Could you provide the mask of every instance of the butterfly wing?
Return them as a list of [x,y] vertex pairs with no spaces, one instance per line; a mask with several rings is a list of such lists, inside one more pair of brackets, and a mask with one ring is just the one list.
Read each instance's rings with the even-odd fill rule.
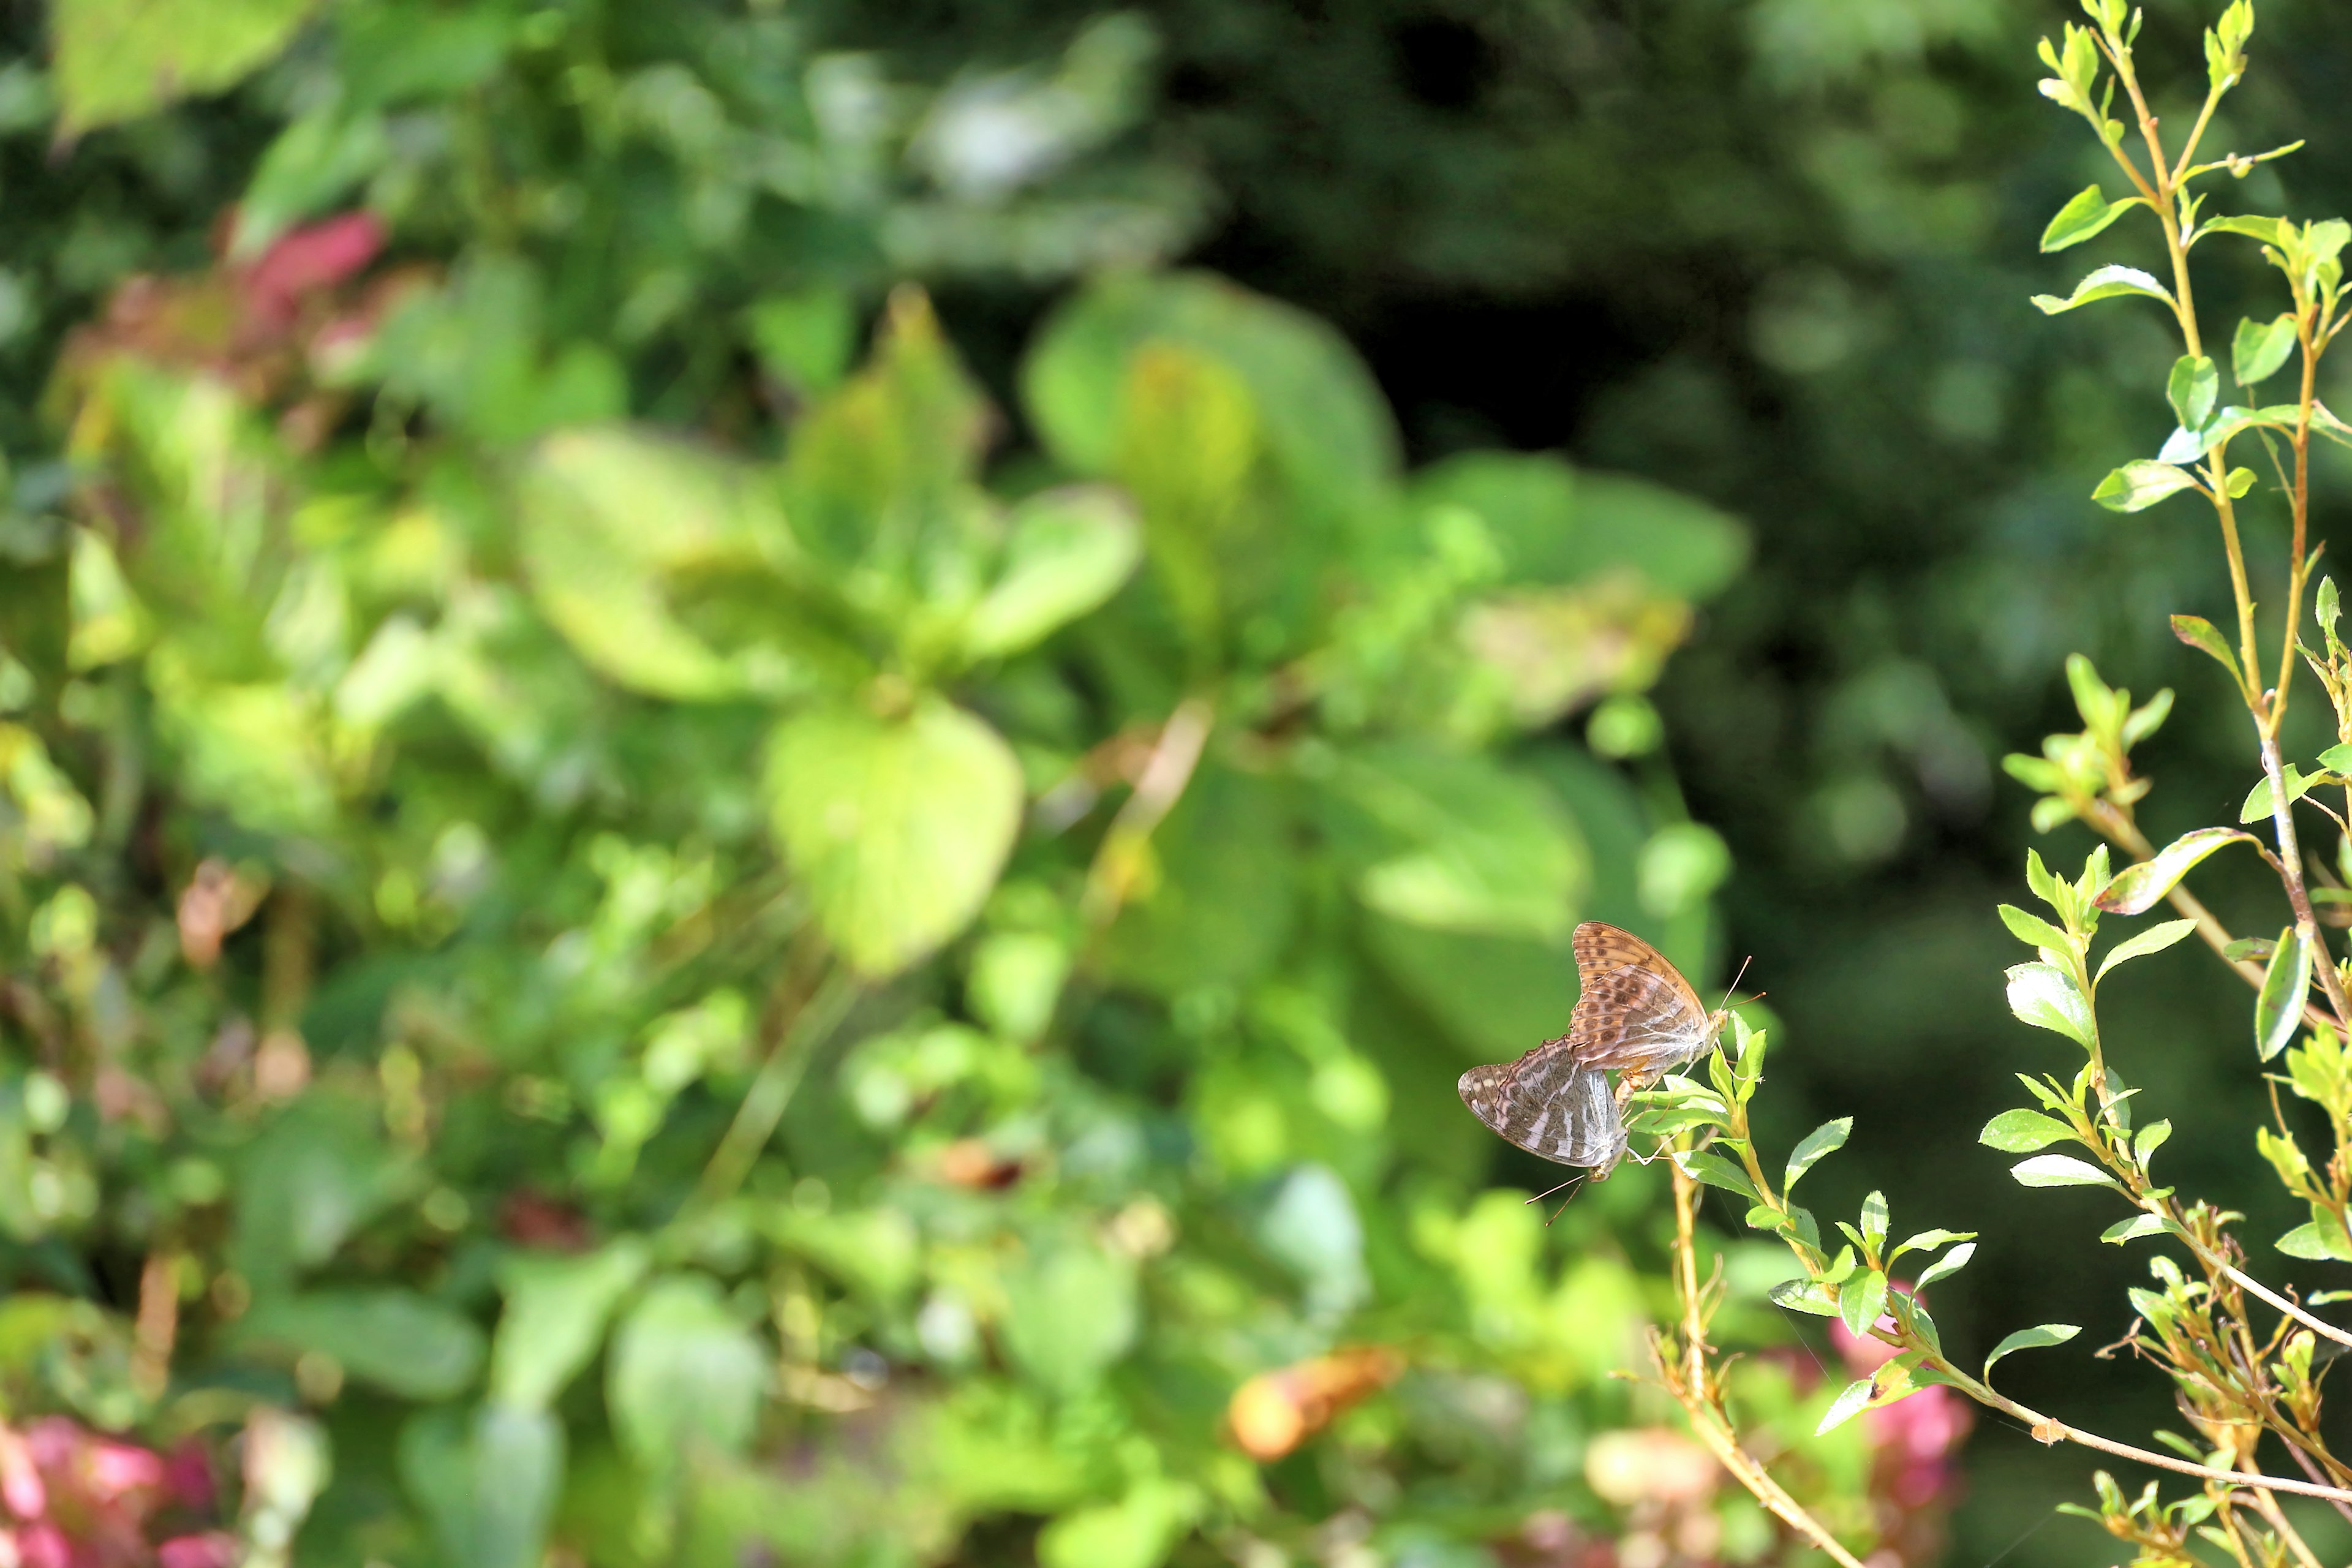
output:
[[1646,1081],[1703,1053],[1711,1042],[1709,1017],[1701,1000],[1675,967],[1639,937],[1601,921],[1583,921],[1572,937],[1581,990],[1562,1045],[1578,1068],[1616,1069]]
[[1456,1088],[1465,1102],[1481,1121],[1504,1139],[1545,1159],[1570,1165],[1601,1166],[1615,1163],[1627,1142],[1619,1112],[1604,1074],[1579,1067],[1559,1041],[1531,1050],[1517,1063],[1475,1067],[1461,1076]]

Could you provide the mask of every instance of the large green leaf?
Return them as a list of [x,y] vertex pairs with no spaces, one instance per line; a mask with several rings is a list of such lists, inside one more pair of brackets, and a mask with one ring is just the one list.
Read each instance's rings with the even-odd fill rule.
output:
[[411,1419],[399,1434],[397,1459],[402,1479],[433,1523],[449,1568],[538,1568],[544,1555],[547,1533],[564,1472],[564,1428],[552,1415],[491,1403],[469,1413],[446,1408],[426,1411]]
[[535,595],[549,617],[592,666],[623,686],[656,696],[698,699],[729,696],[753,686],[775,687],[786,679],[783,655],[772,647],[737,654],[720,649],[682,619],[676,602],[685,583],[695,577],[732,573],[761,577],[773,562],[791,559],[790,539],[774,500],[748,472],[714,454],[624,427],[569,430],[542,442],[528,460],[517,493],[524,559]]
[[1023,503],[1010,517],[1003,559],[997,577],[973,608],[963,628],[962,644],[969,658],[992,658],[1017,652],[1103,603],[1127,581],[1140,555],[1139,532],[1130,507],[1115,492],[1096,488],[1074,488],[1045,492]]
[[1020,1370],[1048,1389],[1066,1394],[1088,1387],[1134,1345],[1140,1310],[1133,1263],[1095,1244],[1064,1241],[1047,1244],[1019,1265],[1005,1282],[1007,1314],[1001,1329],[1006,1349]]
[[625,1237],[593,1252],[577,1256],[526,1254],[510,1258],[500,1270],[506,1305],[492,1347],[490,1386],[495,1398],[519,1410],[547,1407],[596,1352],[614,1308],[643,1275],[650,1258],[642,1242]]
[[1574,821],[1544,786],[1474,754],[1388,743],[1350,752],[1336,775],[1337,837],[1354,867],[1355,891],[1368,906],[1394,920],[1440,931],[1558,941],[1572,927],[1590,878],[1589,859]]
[[1018,832],[1024,790],[1019,764],[1003,739],[989,725],[940,699],[921,696],[905,716],[885,717],[849,703],[824,706],[785,720],[772,734],[766,773],[772,828],[807,890],[826,934],[855,967],[872,978],[896,973],[935,950],[968,925],[994,885]]
[[137,117],[176,99],[226,89],[281,51],[317,0],[57,0],[50,9],[62,135],[74,136],[101,125]]
[[1363,364],[1339,333],[1313,317],[1204,274],[1167,277],[1125,276],[1105,279],[1077,297],[1050,321],[1022,368],[1024,400],[1049,450],[1074,470],[1090,475],[1109,472],[1118,447],[1121,392],[1132,357],[1148,342],[1160,342],[1206,356],[1234,372],[1246,384],[1274,458],[1302,502],[1340,510],[1368,501],[1398,470],[1400,443],[1384,399]]
[[608,1365],[605,1401],[623,1447],[641,1468],[655,1475],[670,1475],[699,1447],[729,1454],[740,1450],[751,1436],[770,1376],[770,1356],[726,1305],[713,1281],[698,1274],[676,1274],[656,1279],[616,1329]]
[[239,1341],[330,1356],[351,1376],[413,1400],[449,1399],[470,1386],[482,1360],[484,1335],[469,1319],[412,1290],[395,1289],[321,1290],[291,1297],[265,1298],[237,1325]]

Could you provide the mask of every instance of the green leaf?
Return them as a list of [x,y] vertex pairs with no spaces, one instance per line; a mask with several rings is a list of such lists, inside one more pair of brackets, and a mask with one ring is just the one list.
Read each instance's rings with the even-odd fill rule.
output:
[[2047,295],[2035,296],[2032,302],[2046,314],[2056,314],[2105,299],[2127,295],[2144,296],[2172,304],[2172,297],[2152,276],[2137,268],[2118,265],[2099,268],[2080,280],[2071,294],[2063,299]]
[[2068,1126],[2055,1119],[2030,1110],[2017,1109],[2002,1112],[1991,1119],[1980,1131],[1979,1143],[2008,1152],[2029,1152],[2056,1142],[2074,1140],[2075,1134]]
[[2242,684],[2237,661],[2219,630],[2203,617],[2189,615],[2175,615],[2170,617],[2170,624],[2177,639],[2212,657],[2229,671],[2234,684]]
[[437,1400],[454,1397],[470,1386],[483,1357],[483,1334],[471,1320],[415,1291],[400,1289],[315,1291],[260,1301],[236,1324],[238,1340],[329,1355],[352,1377],[409,1399]]
[[2352,742],[2333,746],[2321,752],[2316,760],[2321,767],[2330,773],[2340,774],[2352,774]]
[[1823,1435],[1842,1425],[1870,1406],[1874,1391],[1874,1380],[1864,1377],[1850,1384],[1838,1394],[1816,1427],[1816,1436]]
[[1190,1484],[1154,1478],[1139,1481],[1118,1502],[1070,1511],[1051,1521],[1037,1536],[1035,1560],[1040,1568],[1160,1568],[1193,1523],[1202,1509],[1201,1491]]
[[1972,1240],[1954,1247],[1922,1272],[1916,1282],[1916,1288],[1921,1289],[1959,1271],[1972,1258],[1977,1247]]
[[1018,832],[1024,791],[1018,762],[1002,738],[984,722],[937,698],[919,697],[905,718],[887,718],[848,704],[827,705],[788,719],[774,730],[766,778],[773,828],[800,878],[826,934],[853,966],[870,978],[887,977],[921,959],[964,929],[993,887]]
[[1721,1188],[1745,1197],[1753,1205],[1763,1201],[1738,1166],[1718,1155],[1701,1151],[1675,1153],[1674,1157],[1688,1175],[1707,1185]]
[[2227,233],[2254,239],[2264,245],[2284,246],[2290,229],[2287,220],[2275,216],[2258,215],[2218,216],[2202,225],[2200,233]]
[[2283,931],[2260,987],[2254,1015],[2254,1035],[2260,1058],[2266,1061],[2277,1056],[2293,1038],[2302,1023],[2305,999],[2311,981],[2313,958],[2310,947],[2292,927]]
[[2233,842],[2260,843],[2252,836],[2234,828],[2212,827],[2197,829],[2172,841],[2149,860],[2123,868],[2096,896],[2096,907],[2106,912],[2126,915],[2142,914],[2170,892],[2189,869],[2223,847]]
[[1098,487],[1073,487],[1045,492],[1024,502],[1011,516],[1003,562],[997,579],[971,612],[961,632],[964,652],[971,658],[1003,657],[1030,647],[1054,630],[1099,606],[1127,581],[1141,556],[1141,535],[1131,508],[1118,492]]
[[279,53],[313,7],[314,0],[60,0],[52,10],[56,83],[61,109],[58,134],[69,140],[98,127],[138,117],[179,98],[224,90]]
[[445,1406],[422,1412],[402,1426],[395,1458],[402,1479],[431,1521],[442,1550],[436,1560],[454,1568],[539,1568],[545,1553],[545,1542],[564,1470],[564,1431],[553,1415],[488,1403],[468,1413]]
[[2143,1166],[2170,1136],[2172,1129],[2168,1120],[2159,1120],[2144,1126],[2136,1135],[2133,1145],[2133,1152],[2136,1159]]
[[2107,973],[2121,963],[2162,951],[2183,940],[2196,929],[2196,921],[2188,918],[2155,925],[2117,945],[2104,959],[2095,979],[2104,979]]
[[1852,1130],[1853,1117],[1845,1117],[1828,1121],[1816,1128],[1797,1144],[1788,1161],[1784,1174],[1784,1194],[1792,1189],[1801,1178],[1823,1158],[1844,1144]]
[[1956,1241],[1975,1239],[1975,1233],[1959,1233],[1942,1228],[1936,1228],[1917,1233],[1906,1239],[1896,1247],[1889,1256],[1890,1260],[1913,1250],[1930,1250]]
[[2109,203],[2095,183],[2074,196],[2053,216],[2041,238],[2040,248],[2045,253],[2057,251],[2083,242],[2099,234],[2131,206],[2142,204],[2139,197],[2128,197]]
[[2030,946],[2065,953],[2074,952],[2074,944],[2063,930],[2013,905],[2000,904],[1997,911],[2010,931]]
[[2294,314],[2283,313],[2265,324],[2242,318],[2236,330],[2232,344],[2233,378],[2238,385],[2251,387],[2276,374],[2298,343]]
[[2277,950],[2277,943],[2269,938],[2240,938],[2228,942],[2222,950],[2221,956],[2233,963],[2248,961],[2268,961]]
[[2088,1048],[2095,1036],[2090,1007],[2068,974],[2049,963],[2034,963],[2015,965],[2007,971],[2007,996],[2013,1014],[2023,1023],[2062,1034]]
[[2134,1239],[2167,1234],[2174,1228],[2170,1223],[2160,1215],[2143,1213],[2112,1226],[2102,1233],[2101,1241],[2119,1245]]
[[769,1355],[730,1310],[714,1282],[699,1274],[677,1274],[656,1279],[614,1331],[607,1372],[606,1405],[622,1447],[642,1470],[656,1476],[672,1474],[699,1447],[728,1455],[740,1450],[752,1436],[769,1375]]
[[2197,488],[2198,480],[2186,470],[2169,463],[2143,459],[2131,462],[2112,471],[2093,493],[2092,500],[2111,510],[2128,513],[2139,511],[2183,489]]
[[529,457],[515,493],[523,563],[539,605],[584,660],[615,684],[647,695],[689,700],[728,698],[782,681],[782,655],[769,647],[740,652],[720,648],[685,616],[694,591],[733,574],[749,584],[753,597],[773,597],[772,566],[794,553],[780,507],[747,468],[688,444],[610,426],[565,430],[544,440]]
[[1591,875],[1590,855],[1575,821],[1556,795],[1533,778],[1475,754],[1402,742],[1381,742],[1348,752],[1332,776],[1333,840],[1344,860],[1355,865],[1355,891],[1367,906],[1395,921],[1442,931],[1558,941],[1568,935]]
[[2288,1256],[2309,1260],[2352,1261],[2352,1236],[2347,1236],[2345,1226],[2331,1214],[2315,1208],[2315,1218],[2281,1237],[2274,1244],[2277,1249]]
[[1839,1287],[1840,1316],[1850,1332],[1859,1337],[1864,1334],[1884,1310],[1887,1291],[1886,1277],[1878,1270],[1869,1268]]
[[2183,429],[2200,430],[2208,423],[2218,400],[2220,383],[2219,373],[2211,358],[2200,355],[2183,355],[2177,361],[2168,381],[2168,398]]
[[[2254,785],[2242,805],[2240,822],[2248,823],[2269,820],[2274,814],[2275,796],[2271,777],[2265,773]],[[2321,781],[2320,775],[2305,775],[2294,764],[2285,764],[2282,770],[2289,804],[2299,799]]]
[[1771,1287],[1767,1295],[1777,1305],[1787,1310],[1822,1317],[1835,1317],[1840,1314],[1835,1297],[1824,1284],[1809,1279],[1795,1279]]
[[1047,1389],[1067,1396],[1094,1387],[1106,1370],[1129,1352],[1137,1340],[1139,1312],[1135,1268],[1128,1258],[1088,1246],[1066,1242],[1045,1247],[1013,1270],[1005,1286],[1009,1312],[1003,1328],[1005,1347],[1014,1365]]
[[1984,1363],[1983,1374],[1989,1378],[1991,1369],[2000,1360],[2018,1350],[2054,1346],[2070,1341],[2081,1331],[2078,1326],[2059,1324],[2045,1324],[2012,1332],[1999,1342]]
[[646,1247],[635,1237],[623,1237],[593,1252],[570,1257],[525,1252],[509,1258],[499,1271],[506,1305],[492,1344],[490,1386],[494,1399],[517,1409],[546,1409],[594,1355],[614,1307],[643,1276],[650,1259]]
[[2102,1169],[2080,1159],[2063,1154],[2041,1154],[2021,1162],[2011,1168],[2012,1176],[2021,1184],[2031,1187],[2058,1187],[2085,1185],[2116,1185],[2112,1178]]
[[1861,1231],[1874,1251],[1883,1244],[1887,1234],[1889,1216],[1888,1205],[1883,1193],[1874,1191],[1866,1195],[1860,1212]]

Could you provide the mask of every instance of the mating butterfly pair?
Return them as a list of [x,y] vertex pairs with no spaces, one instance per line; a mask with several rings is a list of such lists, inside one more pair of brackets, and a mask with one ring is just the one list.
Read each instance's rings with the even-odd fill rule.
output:
[[1681,973],[1649,944],[1629,932],[1600,921],[1585,921],[1572,935],[1580,990],[1567,1036],[1538,1046],[1514,1063],[1475,1067],[1462,1075],[1456,1086],[1463,1100],[1483,1122],[1508,1142],[1552,1162],[1605,1172],[1624,1154],[1627,1140],[1619,1107],[1604,1073],[1616,1070],[1623,1090],[1643,1087],[1709,1049],[1727,1020],[1727,1011],[1709,1013]]

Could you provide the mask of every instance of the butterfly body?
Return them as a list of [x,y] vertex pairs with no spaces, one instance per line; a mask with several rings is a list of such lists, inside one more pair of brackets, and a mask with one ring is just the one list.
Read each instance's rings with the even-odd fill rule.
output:
[[[1727,1015],[1707,1012],[1691,986],[1668,961],[1638,937],[1603,922],[1585,921],[1572,937],[1580,990],[1567,1036],[1538,1045],[1514,1063],[1480,1066],[1463,1073],[1456,1087],[1465,1104],[1493,1131],[1518,1147],[1559,1163],[1608,1170],[1623,1154],[1627,1142],[1620,1109],[1623,1096],[1710,1049]],[[1612,1095],[1606,1074],[1619,1073],[1618,1089]]]

